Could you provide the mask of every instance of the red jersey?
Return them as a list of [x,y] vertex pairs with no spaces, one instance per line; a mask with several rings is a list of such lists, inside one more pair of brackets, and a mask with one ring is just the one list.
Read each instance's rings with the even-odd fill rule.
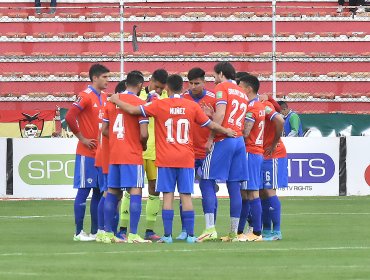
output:
[[[240,87],[232,82],[227,81],[219,84],[215,87],[216,97],[216,106],[220,104],[226,104],[226,109],[224,119],[221,125],[226,128],[230,128],[237,132],[236,137],[242,136],[244,127],[245,117],[247,110],[248,97],[247,96]],[[215,142],[219,141],[227,137],[219,134],[215,138]]]
[[[195,124],[193,132],[194,130],[193,137],[194,135],[193,142],[195,155],[195,159],[204,159],[206,156],[206,151],[205,147],[211,132],[208,128],[196,125]],[[209,91],[205,90],[204,90],[201,96],[198,98],[192,95],[190,91],[186,92],[182,95],[184,98],[195,102],[199,104],[200,106],[205,105],[209,105],[213,107],[215,110],[215,102],[216,104],[215,94]]]
[[[143,164],[142,154],[143,150],[140,140],[140,123],[149,123],[149,120],[140,116],[131,115],[118,108],[114,103],[108,103],[105,110],[103,121],[109,123],[109,164],[129,164],[138,165]],[[120,100],[135,106],[146,104],[139,97],[132,93],[126,91],[120,94],[119,95]]]
[[99,127],[98,143],[95,156],[95,166],[100,167],[102,167],[103,173],[104,174],[108,174],[109,166],[109,138],[106,138],[108,137],[102,135],[102,130],[101,132],[102,125],[100,122]]
[[[81,111],[78,117],[78,125],[81,133],[85,138],[90,139],[94,139],[98,140],[99,128],[99,123],[100,123],[104,113],[103,111],[103,107],[106,103],[107,99],[107,95],[102,91],[100,95],[93,87],[89,86],[88,88],[78,94],[77,100],[72,104],[78,107]],[[79,141],[77,147],[76,154],[91,157],[95,157],[96,149],[91,150]]]
[[263,146],[264,137],[265,119],[265,108],[266,106],[259,101],[257,97],[249,102],[246,117],[246,121],[252,122],[254,123],[249,135],[247,138],[246,146],[247,152],[254,154],[258,154],[263,155],[264,151]]
[[140,107],[144,116],[153,116],[155,120],[156,158],[156,166],[161,167],[184,168],[194,168],[194,163],[195,159],[194,155],[193,140],[194,130],[197,125],[205,126],[209,124],[210,120],[196,103],[181,97],[176,94],[173,98],[169,98],[155,101]]
[[[268,101],[263,101],[263,104],[266,105],[265,108],[266,115],[265,116],[265,135],[263,144],[264,150],[268,147],[271,147],[275,134],[275,125],[272,121],[273,118],[278,114],[275,110],[272,104]],[[286,157],[287,155],[285,147],[281,139],[280,139],[275,150],[272,155],[273,156],[264,156],[265,159],[278,158]]]

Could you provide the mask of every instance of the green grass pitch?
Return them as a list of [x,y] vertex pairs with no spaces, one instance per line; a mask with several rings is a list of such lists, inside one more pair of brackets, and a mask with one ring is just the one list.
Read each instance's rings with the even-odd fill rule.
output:
[[[170,244],[114,244],[80,243],[72,241],[74,227],[73,216],[73,201],[0,201],[0,279],[172,279],[296,279],[370,279],[370,197],[354,197],[318,198],[282,198],[283,215],[282,220],[283,240],[274,242],[242,243],[225,243],[217,242],[198,244],[188,244],[181,242]],[[220,236],[226,234],[229,226],[228,209],[228,199],[222,199],[219,203],[219,211],[217,227]],[[201,233],[204,225],[199,198],[195,201],[196,211],[196,234]],[[180,232],[178,210],[174,225],[174,235]],[[162,234],[162,222],[159,216],[156,230]],[[143,233],[145,221],[143,215],[139,232]],[[85,230],[89,231],[89,215],[85,223]],[[176,209],[179,201],[175,201]]]

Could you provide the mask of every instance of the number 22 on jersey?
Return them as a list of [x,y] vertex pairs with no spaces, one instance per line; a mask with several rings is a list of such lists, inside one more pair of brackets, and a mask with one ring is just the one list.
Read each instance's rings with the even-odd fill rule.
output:
[[[234,123],[240,128],[242,128],[242,121],[245,117],[247,109],[247,104],[243,103],[240,104],[238,100],[234,99],[232,102],[232,105],[233,109],[229,116],[228,123],[234,125]],[[236,117],[236,122],[235,120]],[[240,112],[241,110],[241,114]]]

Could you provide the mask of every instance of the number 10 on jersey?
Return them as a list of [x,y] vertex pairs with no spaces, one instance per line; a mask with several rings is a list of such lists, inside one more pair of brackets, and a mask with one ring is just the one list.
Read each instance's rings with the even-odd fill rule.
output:
[[[175,143],[175,141],[180,144],[187,144],[189,141],[189,132],[190,124],[188,119],[181,119],[177,120],[176,125],[176,130],[174,126],[174,122],[173,118],[169,118],[165,123],[165,126],[167,130],[167,137],[166,139],[168,143]],[[174,134],[176,134],[176,139],[174,138]]]

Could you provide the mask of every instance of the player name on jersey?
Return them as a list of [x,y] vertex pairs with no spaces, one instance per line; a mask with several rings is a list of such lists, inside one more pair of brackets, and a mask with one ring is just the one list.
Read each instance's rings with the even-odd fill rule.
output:
[[170,108],[170,112],[169,110],[170,115],[185,115],[185,108],[177,107],[175,108]]

